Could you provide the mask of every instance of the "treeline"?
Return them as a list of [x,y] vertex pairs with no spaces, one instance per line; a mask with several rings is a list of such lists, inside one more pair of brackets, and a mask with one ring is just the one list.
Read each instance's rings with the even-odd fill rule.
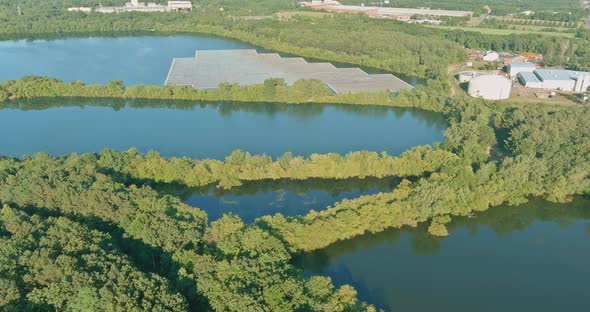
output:
[[97,163],[102,168],[126,175],[133,179],[167,183],[176,183],[191,187],[205,186],[215,183],[222,188],[228,188],[239,186],[246,181],[279,180],[304,180],[313,178],[330,179],[341,179],[375,177],[379,178],[392,176],[403,177],[420,176],[436,171],[445,164],[458,158],[453,154],[440,149],[434,149],[428,145],[413,148],[397,157],[365,151],[353,152],[343,156],[336,154],[313,154],[308,158],[297,156],[287,153],[275,160],[268,156],[251,155],[238,149],[223,160],[193,160],[186,158],[163,158],[156,152],[150,152],[143,156],[132,150],[125,152],[106,150],[97,155]]
[[579,22],[567,22],[544,20],[522,19],[498,18],[492,18],[482,21],[477,27],[488,25],[492,26],[509,25],[513,25],[532,26],[564,28],[569,28],[573,29],[578,27]]
[[291,256],[284,242],[258,226],[246,226],[236,217],[225,217],[207,227],[207,216],[198,209],[187,206],[174,197],[159,195],[147,186],[138,187],[120,182],[99,168],[94,154],[57,158],[40,155],[20,160],[0,158],[0,202],[3,206],[0,216],[0,278],[1,292],[0,309],[7,311],[39,310],[110,311],[184,311],[188,310],[257,311],[347,311],[374,310],[356,300],[356,291],[350,286],[334,287],[329,278],[317,277],[307,279],[289,263]]
[[[233,38],[269,49],[314,58],[358,64],[404,74],[433,79],[446,75],[446,64],[462,62],[466,59],[466,55],[459,46],[441,37],[437,30],[404,24],[396,21],[377,20],[355,15],[351,16],[339,14],[324,18],[296,16],[287,19],[271,18],[255,19],[239,18],[226,11],[220,11],[218,7],[204,6],[188,14],[165,13],[93,14],[58,12],[51,14],[43,12],[31,12],[22,16],[7,15],[5,22],[6,27],[0,28],[0,36],[10,37],[20,34],[25,37],[35,34],[49,34],[123,32],[144,32],[148,30],[159,32],[182,33],[201,33]],[[308,27],[316,22],[318,27]]]
[[[561,111],[552,111],[542,106],[506,110],[495,117],[497,130],[489,126],[489,110],[471,106],[465,107],[459,104],[448,113],[452,123],[443,146],[462,156],[456,161],[447,163],[440,170],[414,182],[404,181],[392,192],[366,196],[357,199],[345,200],[321,212],[311,211],[307,216],[286,218],[280,214],[260,218],[259,223],[269,227],[286,240],[294,250],[309,251],[325,247],[332,243],[369,232],[379,232],[391,227],[414,226],[419,222],[431,220],[430,231],[436,235],[445,235],[444,223],[449,222],[448,216],[458,215],[463,216],[505,203],[512,204],[524,203],[532,196],[543,197],[553,201],[566,201],[574,194],[590,194],[590,125],[587,121],[590,116],[590,108],[571,108]],[[503,132],[508,134],[500,143],[511,155],[498,163],[487,160],[485,151],[496,142],[495,132]]]
[[484,50],[509,51],[520,52],[531,52],[543,54],[543,62],[547,65],[553,66],[560,65],[580,70],[590,70],[590,43],[586,40],[573,39],[561,37],[553,37],[521,34],[499,35],[482,34],[482,33],[458,30],[447,31],[445,37],[469,48]]
[[53,78],[34,76],[27,76],[17,80],[9,80],[0,83],[0,103],[4,101],[41,98],[72,97],[85,98],[145,99],[200,101],[270,102],[294,103],[335,103],[342,104],[395,106],[400,107],[416,107],[440,112],[442,108],[441,101],[446,95],[445,86],[441,83],[432,83],[429,87],[419,86],[414,89],[401,90],[395,97],[388,91],[333,94],[321,80],[299,80],[288,86],[283,79],[269,79],[261,84],[245,86],[235,84],[221,83],[217,89],[211,90],[197,90],[188,86],[170,86],[140,85],[125,87],[121,81],[111,81],[103,85],[88,85],[79,81],[75,81],[68,83]]

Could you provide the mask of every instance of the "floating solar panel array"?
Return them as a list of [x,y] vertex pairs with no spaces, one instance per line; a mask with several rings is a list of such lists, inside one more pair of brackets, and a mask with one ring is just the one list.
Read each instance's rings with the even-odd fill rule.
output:
[[330,63],[309,63],[302,58],[294,57],[282,57],[275,53],[259,53],[255,50],[198,50],[194,58],[174,58],[165,85],[190,86],[199,89],[215,89],[222,83],[234,83],[240,85],[247,85],[260,84],[270,78],[283,78],[288,86],[301,79],[317,79],[322,81],[336,93],[372,92],[388,90],[392,92],[397,92],[403,89],[413,88],[409,84],[391,74],[369,74],[358,68],[338,68]]

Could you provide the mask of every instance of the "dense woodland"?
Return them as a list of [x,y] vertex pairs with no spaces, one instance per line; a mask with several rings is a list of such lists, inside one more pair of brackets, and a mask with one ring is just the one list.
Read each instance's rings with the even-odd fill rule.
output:
[[[481,105],[466,99],[447,102],[445,113],[451,123],[444,143],[435,149],[417,148],[400,156],[416,178],[402,181],[393,191],[340,202],[324,210],[300,217],[266,216],[247,226],[236,216],[227,216],[207,226],[207,216],[198,209],[186,206],[177,197],[152,190],[149,182],[208,184],[218,177],[230,181],[269,179],[288,173],[294,178],[299,174],[332,178],[350,172],[366,174],[366,169],[375,168],[398,160],[372,153],[354,153],[344,157],[336,155],[312,156],[309,160],[286,155],[274,161],[267,157],[236,152],[223,161],[197,161],[186,159],[164,159],[155,153],[142,156],[132,151],[121,153],[107,150],[102,153],[53,157],[41,154],[21,159],[3,158],[0,162],[0,200],[3,204],[1,230],[3,254],[0,263],[5,269],[0,277],[6,288],[5,305],[16,307],[29,306],[72,307],[81,304],[101,306],[102,302],[117,300],[129,307],[153,307],[157,309],[180,309],[208,305],[217,310],[322,310],[373,309],[358,302],[352,287],[333,288],[329,279],[318,277],[306,279],[288,261],[299,252],[315,250],[367,232],[379,232],[391,227],[412,226],[430,220],[429,231],[435,235],[446,235],[446,225],[455,215],[464,216],[504,203],[515,204],[526,202],[531,195],[564,202],[574,194],[590,192],[590,146],[589,109],[572,107],[558,110],[536,107],[500,109]],[[490,144],[505,149],[509,155],[498,163],[489,160],[486,151]],[[44,250],[38,248],[52,248],[53,252],[41,253],[32,261],[15,261],[15,254],[27,254],[24,250]],[[94,252],[126,264],[116,268],[95,266],[92,261],[101,261]],[[134,285],[135,279],[127,280],[119,274],[145,279],[142,288],[112,288],[107,285]],[[65,283],[55,271],[66,267],[72,279],[82,278],[79,284]],[[79,241],[59,240],[73,229],[79,234]],[[48,270],[41,283],[35,266],[40,263]],[[430,166],[429,155],[434,155],[436,166],[415,167],[419,162]],[[50,290],[72,295],[48,298]],[[393,165],[384,170],[395,173],[402,166]],[[109,279],[91,282],[109,272]],[[96,247],[80,249],[85,243]],[[494,121],[493,126],[488,125],[491,115]]]
[[355,299],[355,290],[348,286],[335,289],[328,278],[318,277],[307,279],[289,263],[290,256],[284,243],[259,227],[246,226],[236,217],[226,217],[207,226],[207,216],[198,209],[185,205],[177,198],[159,194],[148,186],[126,185],[100,170],[93,154],[58,158],[39,155],[33,158],[19,160],[3,158],[0,162],[0,202],[5,203],[0,216],[0,268],[0,281],[3,285],[0,304],[5,310],[20,311],[24,308],[55,310],[86,310],[94,306],[97,311],[196,310],[209,306],[219,310],[235,311],[254,310],[258,311],[321,310],[326,306],[335,311],[358,310],[364,307]]
[[[358,300],[356,289],[347,285],[335,287],[329,277],[307,277],[291,263],[294,257],[362,234],[421,224],[432,235],[443,236],[455,216],[470,216],[502,204],[520,204],[535,196],[557,202],[568,201],[575,194],[590,194],[590,108],[579,106],[559,107],[494,103],[455,96],[450,99],[446,78],[447,65],[466,60],[461,46],[507,50],[523,50],[544,53],[547,62],[585,69],[589,64],[587,38],[570,39],[529,36],[491,36],[455,31],[448,32],[358,16],[251,20],[235,18],[238,14],[266,14],[294,6],[288,1],[261,1],[274,4],[261,9],[258,1],[213,1],[200,3],[202,9],[189,14],[140,14],[92,15],[62,12],[65,6],[96,5],[96,0],[37,1],[20,0],[20,16],[14,1],[0,1],[0,33],[7,39],[46,33],[136,31],[201,32],[236,38],[271,49],[332,60],[365,65],[429,78],[428,86],[399,94],[393,100],[389,94],[333,95],[318,81],[302,81],[288,87],[278,79],[247,88],[227,84],[212,92],[153,86],[124,86],[116,80],[105,85],[86,85],[82,82],[65,83],[51,78],[31,77],[0,83],[0,106],[23,105],[27,109],[44,109],[47,98],[73,97],[133,99],[137,98],[186,101],[242,101],[241,110],[249,101],[302,103],[327,102],[420,107],[444,113],[450,125],[441,144],[413,148],[397,157],[363,150],[346,155],[318,154],[305,158],[287,153],[278,159],[236,151],[222,160],[165,159],[155,152],[142,155],[133,149],[125,152],[105,150],[100,153],[54,157],[41,153],[19,159],[0,156],[0,309],[8,311],[203,311],[375,311],[374,307]],[[210,223],[204,211],[184,204],[174,192],[166,192],[166,185],[238,187],[241,183],[317,179],[340,179],[397,176],[399,183],[390,191],[343,201],[299,217],[265,216],[248,225],[232,214]],[[491,158],[489,150],[501,152],[499,157]],[[105,5],[124,1],[101,1]]]
[[139,99],[177,100],[186,101],[221,101],[244,102],[277,102],[297,104],[316,103],[362,104],[403,107],[416,107],[436,111],[442,111],[442,102],[448,92],[447,87],[440,83],[433,83],[428,88],[420,85],[416,88],[403,90],[396,94],[389,92],[369,92],[335,94],[322,82],[318,80],[298,80],[288,87],[283,79],[268,79],[262,84],[247,86],[240,86],[236,84],[220,84],[218,88],[213,90],[196,90],[189,86],[180,87],[147,85],[124,86],[121,81],[111,81],[104,85],[87,85],[79,80],[68,83],[48,77],[28,76],[20,79],[0,82],[0,103],[10,100],[20,100],[46,98],[80,98]]

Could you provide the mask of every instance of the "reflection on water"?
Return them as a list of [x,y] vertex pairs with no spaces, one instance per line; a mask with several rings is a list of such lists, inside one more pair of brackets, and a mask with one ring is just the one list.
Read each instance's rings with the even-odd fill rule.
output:
[[327,108],[336,107],[340,111],[368,117],[385,118],[388,113],[393,113],[396,118],[400,118],[409,113],[415,116],[421,123],[438,128],[446,128],[446,122],[442,114],[413,108],[404,108],[369,105],[325,104],[308,103],[296,104],[291,104],[260,102],[203,102],[179,100],[135,99],[131,100],[127,99],[81,98],[34,98],[0,103],[0,110],[10,109],[26,111],[39,111],[54,108],[110,108],[116,112],[128,108],[136,108],[169,109],[190,111],[200,108],[206,108],[218,111],[220,115],[230,117],[232,113],[247,112],[255,113],[270,117],[280,114],[285,114],[291,117],[305,119],[322,115]]
[[351,151],[366,150],[379,152],[385,151],[392,155],[397,155],[417,145],[430,144],[442,140],[446,122],[441,114],[419,110],[373,106],[309,104],[240,103],[236,102],[208,103],[185,101],[138,100],[132,101],[109,99],[39,99],[0,104],[0,133],[12,133],[19,128],[18,135],[0,135],[0,154],[17,157],[42,151],[54,155],[94,152],[107,148],[121,151],[134,147],[143,153],[153,149],[165,156],[185,156],[193,158],[223,158],[236,149],[278,157],[286,152],[306,156],[315,153],[334,153],[345,154]]
[[72,38],[49,40],[22,40],[0,41],[0,80],[17,79],[27,75],[37,75],[54,77],[66,81],[80,80],[89,83],[105,83],[110,80],[122,80],[126,85],[145,84],[163,85],[173,58],[178,57],[192,57],[197,49],[205,50],[218,49],[238,49],[251,48],[251,46],[237,41],[203,36],[186,36],[144,36]]
[[305,215],[312,209],[318,211],[344,199],[357,197],[364,195],[391,191],[399,181],[391,178],[384,179],[368,178],[366,179],[331,180],[312,179],[303,181],[282,180],[246,183],[242,186],[226,190],[210,187],[193,190],[191,194],[183,194],[186,203],[192,206],[197,207],[207,212],[210,221],[214,221],[223,215],[231,213],[239,216],[247,223],[252,223],[256,218],[267,215],[273,215],[277,213],[287,216]]
[[558,204],[535,200],[522,206],[493,208],[472,218],[455,218],[449,226],[450,236],[442,239],[427,236],[425,225],[415,229],[392,230],[374,235],[367,235],[351,240],[337,243],[323,250],[303,256],[298,261],[308,274],[321,274],[331,276],[337,284],[351,284],[357,289],[362,299],[374,303],[387,310],[412,311],[585,311],[587,307],[587,287],[590,277],[590,200],[578,198],[570,204]]
[[[46,35],[33,37],[29,40],[6,40],[12,37],[4,35],[0,36],[4,41],[0,41],[0,81],[20,78],[27,75],[38,75],[54,77],[66,81],[80,80],[89,83],[105,83],[110,80],[121,80],[127,85],[144,84],[163,85],[173,58],[180,57],[194,57],[196,50],[241,49],[255,49],[254,46],[236,40],[204,35],[178,35],[162,33],[120,33],[100,33],[75,37],[62,38],[64,36]],[[423,84],[424,80],[413,77],[395,74],[400,78],[412,85]],[[334,62],[336,67],[359,67],[355,65]],[[361,68],[370,73],[382,73],[379,69]],[[264,49],[256,48],[260,52],[273,52]],[[321,60],[306,59],[311,62],[316,62]],[[285,56],[293,55],[281,54]]]

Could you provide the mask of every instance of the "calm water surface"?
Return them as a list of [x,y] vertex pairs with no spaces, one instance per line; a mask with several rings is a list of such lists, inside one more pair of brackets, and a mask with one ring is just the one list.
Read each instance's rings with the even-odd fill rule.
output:
[[205,50],[220,49],[238,49],[253,48],[249,45],[231,40],[201,36],[127,36],[125,37],[108,37],[74,38],[47,40],[24,40],[0,41],[0,80],[17,79],[26,75],[38,75],[54,77],[66,81],[80,80],[89,83],[105,83],[110,80],[122,80],[126,85],[143,84],[163,85],[171,63],[174,57],[192,57],[197,49]]
[[[560,205],[536,200],[521,207],[504,207],[493,209],[474,218],[457,218],[450,226],[450,237],[436,240],[425,234],[425,229],[398,230],[367,236],[336,244],[299,260],[308,274],[323,274],[332,276],[336,284],[353,284],[361,298],[387,310],[408,311],[587,311],[590,272],[590,200],[578,199],[572,203]],[[194,158],[222,158],[237,149],[276,157],[288,151],[298,155],[334,152],[342,154],[357,150],[384,151],[396,155],[414,146],[442,141],[446,123],[441,115],[422,111],[367,106],[297,105],[244,103],[202,104],[178,102],[58,99],[31,101],[0,105],[0,154],[19,157],[41,151],[56,155],[99,151],[105,148],[120,150],[136,147],[141,152],[156,150],[165,156],[186,156]],[[47,75],[67,81],[80,80],[90,83],[104,83],[112,79],[123,80],[125,84],[163,84],[173,57],[192,57],[196,49],[245,49],[253,46],[230,40],[199,36],[128,36],[23,41],[0,41],[0,80],[17,79],[26,75]],[[227,191],[210,188],[184,192],[186,203],[205,209],[213,221],[225,212],[238,214],[247,222],[266,214],[301,215],[312,209],[320,210],[340,200],[393,189],[395,182],[391,180],[352,180],[348,181],[307,181],[303,183],[279,181],[249,184]],[[415,79],[401,77],[414,85]]]
[[288,216],[306,215],[311,209],[319,211],[344,199],[358,198],[359,196],[391,191],[398,182],[392,178],[384,179],[367,178],[366,179],[332,180],[311,179],[304,181],[271,181],[250,183],[228,190],[217,189],[213,187],[205,188],[184,194],[185,202],[190,205],[206,211],[210,222],[219,218],[224,214],[236,214],[246,223],[251,223],[257,218],[267,215],[273,215],[277,213]]
[[300,262],[309,274],[322,274],[331,276],[337,284],[350,284],[356,287],[361,298],[390,311],[588,311],[588,288],[590,278],[590,199],[578,199],[568,204],[557,204],[536,200],[519,207],[501,207],[490,210],[473,218],[456,218],[449,228],[451,236],[441,239],[434,239],[426,234],[426,228],[410,230],[395,230],[375,235],[368,235],[333,245],[321,251],[305,256]]
[[222,159],[237,148],[256,154],[265,154],[275,157],[287,152],[307,156],[313,153],[345,153],[358,150],[383,151],[396,155],[414,146],[442,141],[446,123],[441,115],[425,111],[368,106],[299,104],[295,105],[260,103],[199,104],[182,102],[138,101],[130,103],[105,100],[65,100],[53,99],[0,105],[0,147],[0,154],[18,157],[42,151],[54,155],[76,153],[97,152],[105,148],[110,148],[121,151],[135,146],[142,154],[153,149],[165,156],[185,156],[193,158],[213,158]]
[[[194,57],[196,50],[238,49],[256,49],[255,47],[238,41],[214,37],[195,35],[139,35],[135,36],[125,35],[120,37],[100,37],[53,39],[45,40],[14,40],[0,41],[0,81],[11,79],[17,79],[27,75],[37,75],[54,77],[66,81],[80,80],[89,83],[105,83],[110,80],[122,80],[126,85],[145,84],[163,85],[173,58],[178,57]],[[415,85],[424,81],[415,78],[402,75],[395,75],[411,84]],[[337,67],[352,67],[348,64],[334,63]],[[374,69],[362,68],[371,73],[382,72]],[[272,52],[267,50],[256,48],[261,52]],[[320,60],[308,59],[315,63]]]

